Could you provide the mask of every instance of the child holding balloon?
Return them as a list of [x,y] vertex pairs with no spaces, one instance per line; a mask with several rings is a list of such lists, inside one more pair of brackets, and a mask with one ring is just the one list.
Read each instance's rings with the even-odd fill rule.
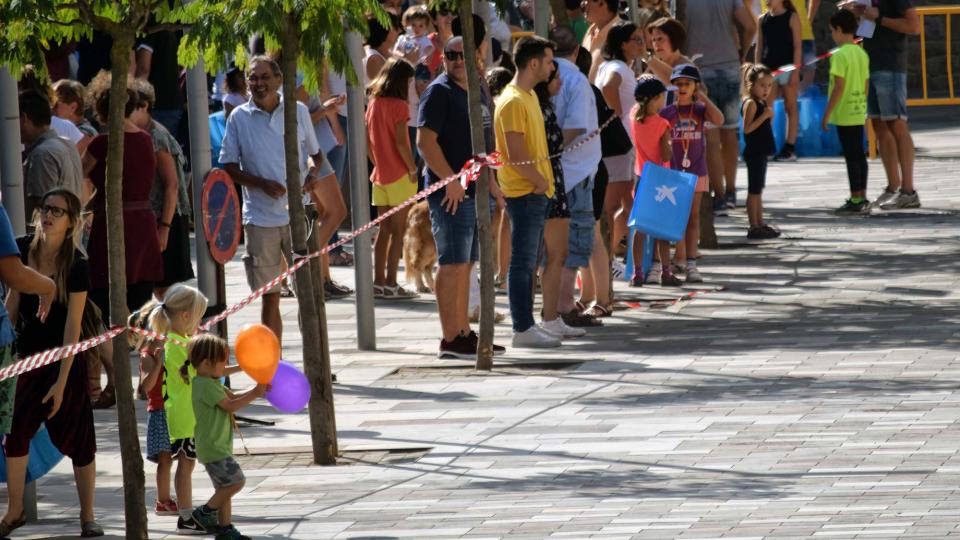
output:
[[261,383],[244,392],[235,394],[223,386],[219,379],[225,375],[230,348],[223,339],[211,334],[202,334],[192,338],[189,343],[187,360],[181,368],[179,379],[189,386],[192,378],[192,403],[196,418],[196,451],[198,459],[203,463],[216,491],[208,502],[192,511],[192,518],[206,530],[217,533],[216,540],[251,540],[242,534],[232,525],[231,499],[241,491],[245,483],[245,476],[233,456],[233,439],[232,434],[233,414],[267,392],[269,385]]
[[[167,424],[171,458],[176,460],[177,468],[174,479],[174,486],[177,497],[178,515],[177,530],[179,534],[205,534],[209,532],[192,517],[192,486],[191,477],[197,458],[194,439],[195,425],[191,388],[180,376],[181,369],[187,364],[187,345],[191,336],[196,333],[207,306],[207,298],[195,288],[182,284],[176,284],[168,289],[161,302],[151,301],[140,309],[141,313],[147,314],[150,330],[167,337],[163,349],[163,380],[161,390],[162,401]],[[188,370],[189,378],[195,376],[195,370]],[[239,368],[229,368],[228,373],[237,372]]]

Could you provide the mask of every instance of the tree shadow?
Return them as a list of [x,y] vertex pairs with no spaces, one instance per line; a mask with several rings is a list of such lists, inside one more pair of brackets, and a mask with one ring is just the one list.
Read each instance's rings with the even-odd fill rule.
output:
[[791,496],[793,482],[782,478],[747,477],[716,474],[694,478],[665,474],[659,474],[638,468],[620,470],[593,469],[589,470],[579,469],[556,473],[539,473],[525,478],[507,479],[496,481],[482,480],[470,482],[471,489],[483,489],[516,493],[547,493],[567,490],[575,497],[598,499],[617,497],[641,498],[645,497],[707,499],[761,499]]

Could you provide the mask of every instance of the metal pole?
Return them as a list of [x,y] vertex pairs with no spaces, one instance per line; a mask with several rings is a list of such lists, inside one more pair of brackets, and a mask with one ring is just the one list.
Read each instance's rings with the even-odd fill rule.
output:
[[[363,50],[360,35],[355,32],[348,32],[345,37],[347,50],[355,76],[352,81],[348,74],[347,98],[349,127],[348,132],[348,155],[349,177],[351,181],[351,212],[354,230],[358,229],[369,222],[370,210],[370,200],[367,161],[366,127],[364,123],[365,92],[363,87],[364,75],[362,71]],[[376,350],[376,339],[373,294],[373,268],[371,242],[372,232],[368,231],[354,238],[354,264],[356,288],[356,310],[358,350]]]
[[637,0],[628,0],[628,7],[630,14],[630,19],[635,25],[639,24],[639,8]]
[[23,173],[20,152],[21,145],[19,123],[19,111],[17,86],[7,67],[0,67],[0,117],[3,123],[0,127],[0,178],[1,183],[0,196],[16,236],[21,236],[26,233],[25,224]]
[[549,0],[534,0],[534,24],[536,36],[537,35],[544,38],[548,37],[551,12],[551,6]]
[[[205,177],[211,168],[212,159],[208,119],[209,115],[207,79],[202,57],[193,67],[187,70],[186,87],[190,136],[190,147],[194,219],[198,287],[209,300],[210,307],[223,309],[225,302],[225,295],[221,294],[221,287],[223,268],[212,259],[203,231],[203,218],[201,203]],[[226,338],[225,321],[219,328]]]

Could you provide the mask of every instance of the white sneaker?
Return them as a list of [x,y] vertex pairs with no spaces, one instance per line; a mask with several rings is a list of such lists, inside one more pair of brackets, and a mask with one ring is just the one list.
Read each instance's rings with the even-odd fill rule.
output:
[[560,337],[561,338],[571,338],[586,336],[586,331],[581,328],[575,328],[569,326],[559,317],[551,321],[545,321],[542,326],[544,330]]
[[690,284],[703,283],[704,280],[696,266],[688,266],[686,276],[685,283],[692,283]]
[[556,348],[561,346],[562,341],[535,325],[522,332],[514,332],[512,342],[512,346],[518,348]]

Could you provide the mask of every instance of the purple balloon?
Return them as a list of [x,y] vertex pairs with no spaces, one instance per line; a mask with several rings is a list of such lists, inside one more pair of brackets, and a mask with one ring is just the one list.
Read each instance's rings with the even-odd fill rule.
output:
[[304,374],[291,364],[285,361],[281,360],[271,383],[271,390],[266,393],[265,398],[278,410],[285,413],[295,413],[301,411],[306,405],[310,397],[310,385]]

